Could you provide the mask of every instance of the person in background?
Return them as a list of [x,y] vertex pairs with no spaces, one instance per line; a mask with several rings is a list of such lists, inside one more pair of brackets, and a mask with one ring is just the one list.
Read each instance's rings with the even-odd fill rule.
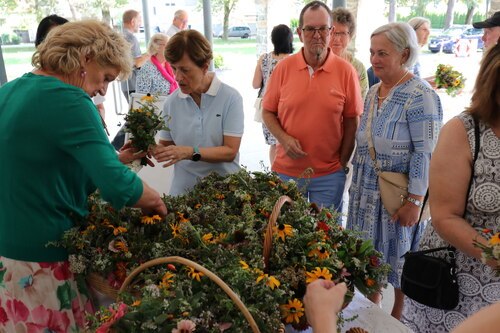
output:
[[142,66],[151,56],[147,53],[142,54],[141,51],[139,42],[133,33],[138,33],[139,28],[142,24],[142,19],[140,13],[135,10],[128,10],[123,13],[122,21],[123,19],[123,34],[125,38],[131,46],[133,65],[132,72],[128,80],[121,81],[121,87],[127,101],[129,101],[130,94],[136,91],[136,79],[137,73]]
[[352,53],[348,49],[348,45],[355,36],[356,30],[356,22],[354,17],[350,11],[344,8],[338,7],[332,13],[332,22],[333,30],[329,46],[336,55],[341,57],[350,63],[355,69],[358,75],[362,98],[364,100],[368,90],[368,81],[366,68],[361,61],[354,57]]
[[178,10],[174,13],[174,17],[171,25],[166,32],[167,37],[171,37],[178,32],[185,30],[188,26],[187,27],[188,21],[188,13],[184,10]]
[[84,330],[84,310],[92,310],[87,296],[69,269],[68,255],[64,248],[47,245],[60,241],[63,233],[73,227],[74,218],[80,219],[87,215],[87,196],[98,189],[102,198],[118,209],[124,206],[133,206],[143,209],[144,213],[166,215],[166,208],[158,193],[140,180],[138,176],[121,163],[104,132],[100,118],[90,98],[98,93],[105,94],[109,83],[119,76],[124,77],[130,73],[131,65],[129,45],[121,35],[102,22],[91,20],[66,23],[51,30],[45,41],[40,44],[32,57],[33,71],[0,87],[0,154],[5,157],[0,165],[0,262],[2,281],[0,291],[0,332],[28,331],[35,326],[48,331],[75,332]]
[[161,33],[157,33],[151,37],[148,47],[148,52],[151,56],[149,60],[143,65],[139,71],[137,76],[136,91],[140,93],[156,95],[170,95],[178,86],[171,67],[165,58],[164,52],[169,39],[167,35]]
[[[273,51],[271,52],[262,54],[259,58],[255,70],[252,85],[254,89],[260,89],[258,98],[264,96],[266,88],[266,84],[274,69],[278,62],[293,53],[293,34],[290,28],[283,24],[281,24],[274,27],[271,33],[271,40],[273,44]],[[274,161],[276,154],[276,139],[269,131],[265,124],[262,124],[263,132],[266,144],[270,146],[269,156],[271,165]]]
[[165,58],[172,66],[179,88],[168,97],[164,105],[162,116],[169,119],[168,123],[169,131],[160,131],[160,139],[159,144],[152,154],[158,162],[165,162],[164,168],[174,164],[174,172],[170,195],[180,195],[186,193],[202,178],[214,172],[224,175],[239,171],[239,149],[244,127],[243,100],[237,90],[221,82],[214,73],[208,71],[213,55],[210,43],[202,34],[195,30],[185,30],[175,34],[170,40],[165,51]]
[[475,22],[472,24],[474,28],[483,29],[483,34],[482,39],[484,43],[483,50],[487,50],[497,44],[500,36],[500,11],[497,11],[489,18],[484,21],[479,22]]
[[[414,30],[416,34],[417,38],[418,44],[421,48],[427,44],[430,33],[430,29],[431,23],[429,19],[422,17],[414,17],[409,20],[408,23]],[[372,67],[368,68],[369,85],[370,87],[381,80],[375,75]],[[414,75],[421,77],[420,71],[421,67],[420,63],[417,61],[411,70]],[[429,77],[423,78],[432,86],[430,87],[435,87],[435,75]]]
[[334,55],[329,48],[332,25],[331,12],[327,5],[320,1],[313,1],[304,6],[300,14],[297,32],[304,45],[300,51],[280,61],[268,82],[263,101],[263,121],[278,142],[275,159],[272,168],[284,180],[295,180],[308,200],[321,206],[342,211],[342,199],[347,169],[347,165],[354,147],[354,138],[362,108],[362,102],[357,73],[348,62]]
[[[400,287],[400,278],[404,261],[402,257],[410,248],[413,234],[419,238],[423,224],[416,230],[415,226],[418,221],[424,197],[428,189],[429,164],[432,152],[436,143],[443,116],[441,103],[438,96],[427,83],[413,74],[409,70],[417,60],[419,51],[415,31],[406,23],[399,22],[384,25],[376,29],[371,35],[370,60],[375,73],[382,81],[371,87],[365,100],[364,110],[360,126],[356,135],[356,151],[353,158],[353,176],[350,194],[347,224],[348,229],[360,231],[363,238],[372,240],[375,248],[383,254],[384,260],[392,269],[388,276],[388,282],[393,285],[395,292],[395,302],[391,313],[394,318],[400,319],[404,297]],[[397,212],[392,217],[382,204],[377,171],[369,152],[370,140],[376,152],[376,164],[381,170],[407,174],[409,178],[408,195]],[[381,300],[380,292],[368,296],[373,302],[379,304]]]
[[[487,245],[489,241],[483,237],[483,230],[491,230],[492,235],[500,231],[500,104],[500,45],[496,44],[489,49],[484,56],[476,80],[470,106],[464,112],[450,120],[442,129],[430,166],[430,201],[432,224],[428,225],[420,243],[420,250],[450,245],[456,248],[455,252],[459,297],[459,304],[453,310],[445,310],[430,308],[406,297],[403,322],[415,332],[448,332],[480,309],[500,301],[500,279],[495,270],[499,269],[497,260],[482,261],[482,250],[472,245],[474,240]],[[473,160],[476,153],[475,125],[477,121],[479,128],[479,145],[477,160]],[[498,327],[493,330],[473,330],[469,332],[490,332],[497,331]]]

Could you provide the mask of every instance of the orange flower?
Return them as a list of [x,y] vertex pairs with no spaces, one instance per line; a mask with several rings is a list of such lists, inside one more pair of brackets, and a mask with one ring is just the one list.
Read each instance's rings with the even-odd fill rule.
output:
[[373,279],[369,278],[368,277],[365,281],[366,286],[371,287],[375,285],[376,283],[377,282]]
[[315,281],[318,279],[330,280],[331,281],[333,275],[330,272],[327,267],[319,268],[321,267],[316,267],[313,271],[309,272],[306,272],[306,283],[310,283]]
[[301,301],[300,300],[295,298],[296,299],[290,300],[289,300],[287,304],[280,305],[280,307],[282,318],[284,318],[286,323],[299,323],[301,317],[304,316],[305,309]]
[[500,233],[497,233],[491,237],[488,242],[491,245],[496,245],[500,244]]

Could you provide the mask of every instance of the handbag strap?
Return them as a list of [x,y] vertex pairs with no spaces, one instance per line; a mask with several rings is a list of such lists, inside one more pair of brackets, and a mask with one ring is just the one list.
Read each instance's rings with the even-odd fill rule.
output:
[[[464,212],[462,217],[465,218],[466,208],[472,185],[474,176],[474,168],[479,154],[480,146],[480,133],[479,122],[476,116],[473,113],[472,118],[474,125],[474,135],[475,139],[474,146],[474,152],[472,164],[471,168],[472,168],[471,176],[469,180],[468,188],[466,197],[465,206]],[[439,248],[422,251],[421,252],[429,253],[430,252],[435,252],[431,250],[440,251],[438,250],[448,249],[449,253],[450,260],[453,265],[455,264],[455,254],[456,248],[450,245],[443,248]],[[415,228],[413,235],[411,244],[411,248],[413,248],[416,234],[418,227],[420,223],[420,218]],[[428,191],[427,191],[424,202],[424,207],[428,197]]]
[[368,113],[367,123],[366,126],[366,135],[368,146],[368,148],[369,154],[374,164],[374,169],[379,177],[380,175],[381,169],[379,161],[376,158],[376,151],[373,143],[372,134],[372,126],[374,109],[374,105],[375,95],[373,95],[373,97],[370,101]]

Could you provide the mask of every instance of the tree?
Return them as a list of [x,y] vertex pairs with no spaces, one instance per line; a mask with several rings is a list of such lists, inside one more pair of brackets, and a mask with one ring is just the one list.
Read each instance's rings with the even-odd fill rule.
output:
[[476,10],[479,6],[479,1],[471,0],[465,0],[465,2],[467,6],[467,11],[465,24],[472,24],[473,17]]
[[445,19],[444,29],[446,29],[453,25],[454,19],[454,14],[453,16],[454,10],[454,8],[456,0],[448,0],[447,5],[447,10],[446,14]]
[[[222,39],[227,40],[228,31],[229,25],[229,17],[232,11],[235,7],[239,0],[211,0],[212,12],[217,13],[223,11],[223,30]],[[202,4],[201,0],[199,0],[198,6],[201,10]]]
[[389,3],[389,14],[388,21],[391,22],[395,22],[396,20],[396,0],[390,0]]

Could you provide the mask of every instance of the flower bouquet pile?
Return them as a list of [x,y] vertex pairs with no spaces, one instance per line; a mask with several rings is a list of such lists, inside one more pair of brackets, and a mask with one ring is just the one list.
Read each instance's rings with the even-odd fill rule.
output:
[[[242,171],[224,177],[213,174],[200,181],[192,191],[180,197],[164,197],[169,212],[164,221],[158,216],[143,216],[140,210],[128,208],[117,212],[95,196],[89,198],[90,215],[65,234],[62,244],[70,252],[70,267],[80,274],[95,272],[106,278],[117,289],[134,268],[150,259],[168,256],[180,256],[198,263],[213,272],[230,286],[248,308],[262,332],[278,332],[284,323],[303,330],[308,326],[302,301],[307,284],[319,278],[348,283],[352,294],[355,287],[365,294],[373,293],[385,285],[389,267],[381,262],[381,254],[374,249],[370,241],[362,241],[356,233],[342,229],[337,223],[338,215],[326,209],[319,210],[303,198],[294,182],[283,182],[274,173]],[[196,325],[196,332],[249,332],[248,324],[231,300],[201,272],[189,267],[173,264],[152,267],[140,274],[141,280],[121,295],[122,302],[101,311],[91,318],[91,330],[112,326],[114,332],[169,332],[183,325]],[[290,197],[292,202],[284,204],[272,227],[272,246],[268,258],[264,259],[264,239],[275,202],[284,195]]]
[[465,78],[461,73],[453,69],[453,67],[449,65],[439,64],[436,70],[435,77],[435,81],[437,89],[446,89],[447,94],[454,97],[460,93],[464,87]]
[[482,262],[486,264],[486,262],[491,260],[497,262],[496,274],[500,277],[500,232],[495,233],[490,229],[483,229],[481,233],[488,240],[488,244],[486,245],[475,240],[473,242],[474,246],[481,249],[483,251],[481,256]]
[[[149,94],[142,97],[138,104],[141,106],[137,108],[131,108],[128,114],[124,118],[126,122],[124,129],[125,132],[132,134],[130,139],[132,147],[137,148],[139,153],[144,152],[149,150],[151,146],[155,145],[155,137],[158,131],[163,130],[168,130],[164,118],[159,115],[159,111],[157,105],[158,98]],[[141,165],[147,165],[145,157],[141,161]]]

